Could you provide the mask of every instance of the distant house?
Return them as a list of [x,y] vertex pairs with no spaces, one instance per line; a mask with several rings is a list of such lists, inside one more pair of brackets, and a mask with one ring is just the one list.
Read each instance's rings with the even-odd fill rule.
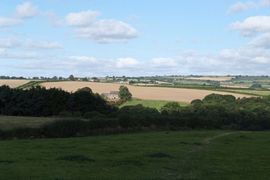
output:
[[119,91],[110,91],[110,93],[102,93],[102,96],[109,101],[118,101],[120,99],[119,96]]

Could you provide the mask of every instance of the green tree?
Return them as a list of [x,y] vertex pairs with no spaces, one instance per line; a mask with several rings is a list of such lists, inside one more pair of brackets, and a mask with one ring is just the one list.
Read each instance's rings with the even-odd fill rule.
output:
[[70,75],[68,79],[72,81],[76,80],[75,79],[74,75]]
[[119,98],[122,100],[126,101],[132,99],[132,95],[129,90],[126,86],[120,86],[119,91]]
[[165,111],[169,113],[176,112],[180,111],[181,106],[180,105],[178,102],[168,102],[168,103],[164,105],[161,109],[161,111]]
[[258,83],[253,83],[255,84],[251,84],[253,85],[249,88],[256,89],[261,89],[262,87],[262,85]]

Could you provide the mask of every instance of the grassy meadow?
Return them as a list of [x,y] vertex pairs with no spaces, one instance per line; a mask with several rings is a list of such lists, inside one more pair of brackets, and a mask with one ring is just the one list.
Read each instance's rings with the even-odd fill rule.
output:
[[[260,90],[244,89],[229,89],[226,91],[232,92],[244,94],[246,94],[258,96],[269,96],[270,94],[270,90]],[[225,91],[227,90],[222,90]]]
[[0,141],[0,179],[44,179],[48,180],[53,179],[208,179],[243,179],[268,179],[270,175],[270,132],[247,132],[211,131],[165,132],[155,132],[101,136],[78,138],[54,139],[18,140]]
[[[120,108],[122,107],[129,106],[133,106],[141,104],[142,105],[145,107],[155,108],[159,110],[166,104],[171,101],[167,101],[151,100],[143,100],[137,99],[133,99],[131,100],[126,102],[120,106]],[[189,103],[184,103],[180,102],[178,103],[182,106],[187,106],[188,104]]]
[[32,117],[14,116],[0,116],[0,130],[7,130],[19,128],[37,128],[41,126],[54,121],[58,119],[57,118],[49,117]]

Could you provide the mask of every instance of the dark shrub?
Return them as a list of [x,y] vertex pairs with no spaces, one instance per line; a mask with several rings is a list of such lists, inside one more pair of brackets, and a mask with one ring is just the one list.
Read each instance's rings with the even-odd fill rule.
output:
[[96,117],[100,117],[104,118],[107,117],[103,114],[99,112],[95,111],[90,111],[92,112],[87,112],[82,116],[87,119],[91,119]]

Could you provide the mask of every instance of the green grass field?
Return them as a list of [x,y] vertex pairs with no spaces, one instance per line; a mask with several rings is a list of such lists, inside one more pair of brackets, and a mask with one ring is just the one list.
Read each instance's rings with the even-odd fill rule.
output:
[[26,128],[24,127],[31,128],[36,128],[48,123],[55,121],[57,118],[36,117],[28,117],[4,116],[0,116],[0,130],[7,130],[17,128]]
[[258,90],[246,89],[240,90],[242,89],[233,90],[235,89],[229,89],[228,91],[239,93],[248,94],[259,96],[269,96],[270,94],[270,90]]
[[[155,108],[159,110],[162,108],[160,107],[162,107],[170,101],[166,101],[150,100],[143,100],[137,99],[133,99],[129,101],[128,101],[120,106],[120,108],[126,106],[132,106],[140,104],[144,106],[144,107],[148,107]],[[181,106],[186,106],[189,104],[185,103],[179,102]]]
[[204,179],[208,180],[213,179],[269,179],[270,173],[270,132],[238,132],[216,131],[187,131],[185,132],[154,132],[105,136],[100,136],[80,138],[52,139],[18,140],[0,141],[0,179],[42,179],[46,180],[65,179],[156,179]]

